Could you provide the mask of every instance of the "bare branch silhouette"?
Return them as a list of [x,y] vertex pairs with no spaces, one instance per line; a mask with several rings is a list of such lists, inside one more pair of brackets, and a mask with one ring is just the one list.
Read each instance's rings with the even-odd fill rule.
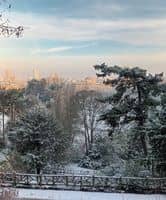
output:
[[4,19],[4,13],[10,11],[11,7],[12,7],[8,0],[0,0],[0,7],[2,7],[2,10],[0,10],[0,36],[9,37],[12,35],[16,35],[14,36],[19,37],[22,35],[24,29],[23,26],[14,26],[10,25],[9,21],[8,19]]

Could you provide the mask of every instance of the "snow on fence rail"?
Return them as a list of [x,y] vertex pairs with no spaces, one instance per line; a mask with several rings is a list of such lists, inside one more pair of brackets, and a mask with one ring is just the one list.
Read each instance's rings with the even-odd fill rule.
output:
[[101,176],[75,175],[51,175],[39,174],[41,175],[33,174],[10,173],[2,173],[1,172],[0,177],[1,186],[23,187],[36,188],[41,188],[64,189],[81,190],[98,191],[124,191],[131,192],[129,191],[142,192],[165,193],[166,193],[166,178],[152,178],[118,177]]

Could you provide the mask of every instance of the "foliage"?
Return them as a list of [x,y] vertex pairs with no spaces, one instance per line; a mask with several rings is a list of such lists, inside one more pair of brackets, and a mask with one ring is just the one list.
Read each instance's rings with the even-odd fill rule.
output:
[[30,95],[35,96],[40,100],[43,102],[46,102],[50,100],[50,93],[47,86],[47,82],[46,79],[37,80],[35,79],[31,79],[33,80],[29,81],[25,91],[25,93],[27,96]]
[[101,125],[98,120],[99,116],[99,114],[101,111],[101,103],[98,101],[96,100],[102,95],[98,92],[94,91],[89,91],[84,90],[77,92],[75,96],[75,100],[78,112],[77,120],[76,123],[78,124],[79,128],[78,132],[79,132],[83,135],[84,139],[85,147],[85,153],[88,154],[88,151],[91,150],[91,146],[93,145],[95,138],[96,134],[99,130],[99,125]]
[[15,171],[19,172],[23,172],[28,170],[27,167],[21,158],[20,154],[19,153],[15,151],[10,151],[12,152],[8,152],[5,157],[5,160],[1,161],[0,164],[0,171],[5,173],[8,172],[15,172]]
[[124,170],[125,168],[123,176],[124,174],[124,176],[135,177],[141,176],[142,177],[150,176],[152,175],[149,168],[150,164],[149,166],[145,161],[140,159],[140,158],[136,159],[131,159],[126,161],[125,163]]
[[150,107],[156,106],[158,103],[154,97],[158,94],[158,85],[162,80],[163,74],[158,74],[154,75],[148,74],[146,70],[140,69],[139,67],[131,68],[124,68],[117,66],[110,67],[104,64],[100,65],[97,65],[93,67],[100,72],[96,74],[99,77],[105,77],[104,83],[114,87],[116,92],[111,96],[102,101],[110,104],[110,108],[106,112],[101,115],[101,120],[104,120],[111,126],[110,137],[114,131],[116,127],[120,127],[121,124],[128,124],[132,122],[135,122],[137,126],[137,130],[140,130],[140,137],[139,137],[143,151],[145,156],[147,156],[148,152],[146,140],[146,134],[142,131],[145,123],[148,117],[148,112]]
[[65,151],[67,148],[67,144],[69,137],[64,133],[62,131],[57,122],[47,110],[43,107],[37,106],[28,111],[18,119],[16,123],[9,131],[8,135],[12,145],[12,149],[18,152],[21,156],[22,161],[27,167],[29,172],[36,170],[37,174],[46,166],[48,162],[52,162],[52,164],[60,161],[65,155]]
[[[154,157],[156,159],[160,161],[165,161],[166,159],[166,84],[162,84],[164,85],[161,85],[161,90],[162,88],[160,99],[161,99],[161,103],[159,107],[151,118],[148,125],[147,126],[147,131],[150,138],[150,143],[152,147],[152,154]],[[162,164],[157,167],[158,172],[164,176],[166,175],[166,162],[162,162],[164,163]]]
[[90,150],[89,150],[87,154],[89,155],[85,155],[85,157],[80,161],[79,166],[84,168],[95,169],[100,169],[104,167],[105,166],[106,166],[99,151],[98,150],[94,144]]
[[82,159],[79,164],[82,167],[93,169],[99,169],[103,168],[109,164],[110,150],[110,148],[108,148],[109,144],[109,138],[102,137],[98,136],[95,140],[91,147],[91,149],[89,149],[87,153]]
[[9,90],[5,89],[1,88],[3,89],[0,89],[0,113],[2,113],[2,128],[3,142],[4,146],[6,145],[6,141],[7,137],[5,133],[5,115],[7,115],[11,118],[10,119],[12,122],[15,121],[17,113],[19,113],[22,108],[22,99],[23,95],[22,90],[10,89]]

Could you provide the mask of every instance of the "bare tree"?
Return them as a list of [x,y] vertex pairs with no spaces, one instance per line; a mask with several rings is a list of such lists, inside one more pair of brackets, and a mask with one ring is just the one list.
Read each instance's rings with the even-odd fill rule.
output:
[[3,36],[8,37],[12,35],[15,35],[16,37],[20,37],[23,31],[23,27],[21,26],[15,26],[17,27],[10,25],[9,20],[4,17],[4,13],[11,9],[11,5],[9,1],[7,0],[0,0],[0,8],[1,6],[2,10],[0,10],[0,36]]
[[98,99],[100,95],[95,91],[81,91],[77,93],[77,101],[79,108],[79,116],[81,124],[82,130],[81,130],[84,136],[85,142],[85,152],[88,153],[88,151],[91,147],[94,142],[94,138],[99,124],[98,123],[98,117],[101,110],[101,105],[99,101],[97,101],[97,97]]

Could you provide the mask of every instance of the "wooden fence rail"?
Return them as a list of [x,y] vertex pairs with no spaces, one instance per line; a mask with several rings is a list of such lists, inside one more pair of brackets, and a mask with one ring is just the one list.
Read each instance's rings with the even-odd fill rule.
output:
[[1,173],[0,176],[0,180],[1,186],[23,187],[36,188],[41,188],[64,189],[81,190],[98,191],[115,191],[138,192],[145,192],[162,193],[166,193],[166,178],[150,178],[120,177],[100,176],[68,175],[67,174],[61,175],[49,175],[43,174],[39,175],[35,174],[8,173]]

